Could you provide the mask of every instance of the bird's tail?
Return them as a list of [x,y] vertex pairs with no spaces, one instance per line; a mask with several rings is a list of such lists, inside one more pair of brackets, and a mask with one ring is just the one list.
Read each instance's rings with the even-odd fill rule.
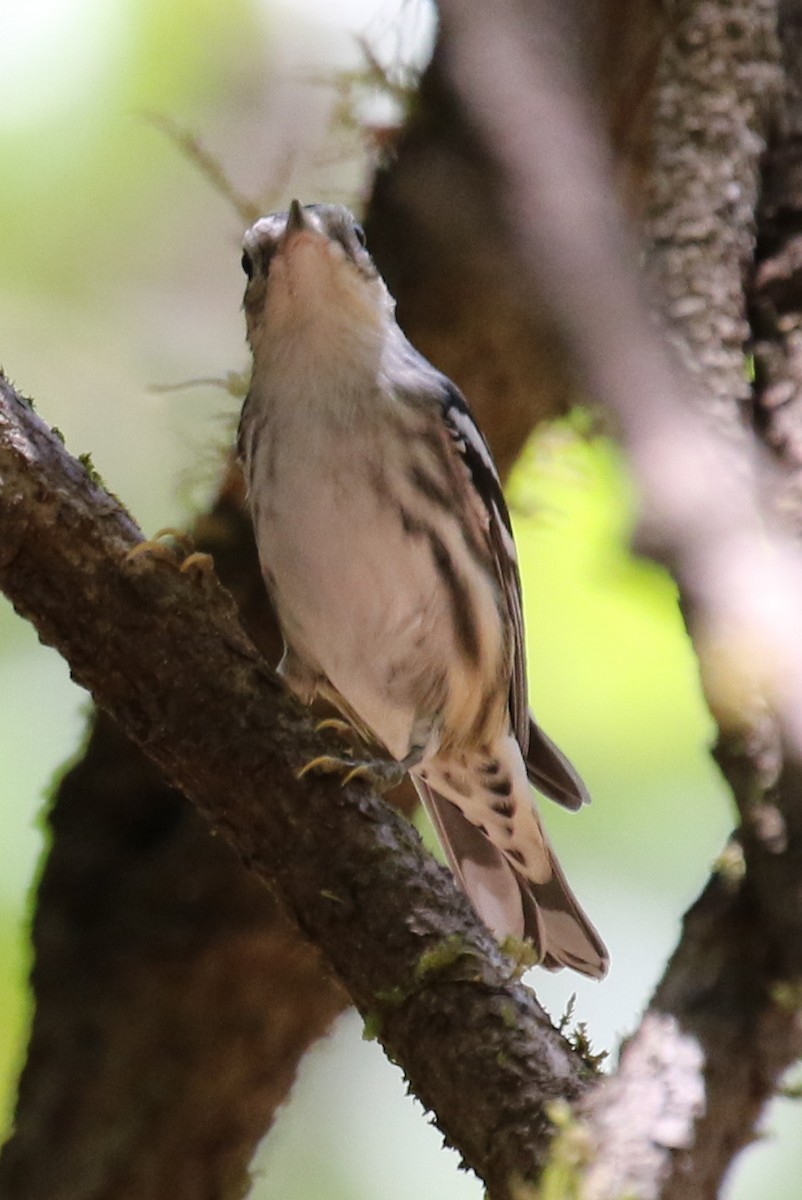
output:
[[412,775],[422,802],[431,819],[454,875],[482,918],[498,937],[531,937],[543,966],[553,970],[568,967],[594,978],[600,978],[606,973],[609,959],[603,942],[570,888],[532,805],[532,810],[537,826],[545,863],[542,882],[533,882],[517,870],[506,853],[497,847],[453,802],[427,782]]

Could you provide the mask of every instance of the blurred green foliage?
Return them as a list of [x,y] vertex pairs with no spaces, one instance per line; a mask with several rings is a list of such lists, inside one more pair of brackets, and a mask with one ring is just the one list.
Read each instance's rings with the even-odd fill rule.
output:
[[[68,300],[82,292],[91,275],[90,265],[104,264],[115,272],[136,246],[138,238],[124,239],[128,222],[148,220],[163,197],[166,147],[151,139],[150,153],[132,153],[132,143],[148,137],[142,118],[148,112],[196,112],[208,109],[225,89],[243,54],[252,56],[251,46],[264,45],[264,23],[249,0],[169,0],[138,0],[134,3],[77,1],[46,5],[8,0],[0,19],[6,63],[14,61],[17,46],[31,54],[31,69],[23,73],[21,62],[12,80],[6,80],[5,114],[0,120],[0,144],[8,169],[0,196],[0,225],[6,233],[0,243],[0,272],[4,286],[25,293],[45,285],[49,298]],[[39,9],[38,54],[21,32],[29,9]]]
[[[289,146],[293,190],[308,199],[353,194],[360,174],[353,161],[331,166],[318,87],[303,81],[356,57],[347,34],[314,24],[308,0],[302,13],[243,0],[8,0],[0,10],[0,39],[9,68],[0,84],[0,229],[0,361],[48,420],[63,429],[72,452],[90,452],[100,472],[148,531],[188,518],[188,499],[210,486],[237,404],[215,389],[154,395],[147,385],[239,370],[245,361],[240,313],[239,220],[141,114],[160,112],[200,132],[244,192],[288,185],[281,152]],[[614,969],[605,985],[538,973],[532,983],[557,1015],[573,991],[597,1049],[611,1046],[633,1024],[676,938],[680,914],[702,885],[732,820],[725,792],[705,750],[713,734],[670,580],[654,566],[633,560],[627,551],[634,501],[619,455],[607,440],[584,438],[569,422],[534,439],[510,484],[526,595],[531,691],[537,715],[581,768],[594,794],[594,805],[578,816],[549,807],[548,823],[576,888],[611,944]],[[257,1166],[255,1192],[299,1200],[321,1197],[479,1197],[481,1188],[439,1150],[439,1140],[402,1097],[396,1073],[361,1039],[358,1022],[348,1022],[314,1053]],[[84,699],[61,661],[2,603],[0,607],[0,777],[5,822],[0,854],[0,1106],[10,1106],[26,1023],[26,897],[42,842],[36,823],[52,774],[80,742]],[[733,1199],[783,1194],[783,1155],[772,1150],[739,1169]],[[292,105],[277,84],[289,73]],[[307,1142],[310,1124],[317,1128],[315,1155]]]

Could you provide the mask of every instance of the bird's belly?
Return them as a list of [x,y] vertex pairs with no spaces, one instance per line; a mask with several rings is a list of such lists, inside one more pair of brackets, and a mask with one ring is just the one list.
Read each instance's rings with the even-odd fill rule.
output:
[[[405,532],[399,511],[386,496],[369,485],[356,486],[353,473],[339,471],[336,477],[324,470],[281,480],[254,508],[261,560],[287,640],[304,663],[321,672],[395,757],[402,758],[410,751],[416,723],[441,707],[454,643],[447,597],[439,583],[427,541]],[[252,488],[252,497],[259,494],[258,484]]]

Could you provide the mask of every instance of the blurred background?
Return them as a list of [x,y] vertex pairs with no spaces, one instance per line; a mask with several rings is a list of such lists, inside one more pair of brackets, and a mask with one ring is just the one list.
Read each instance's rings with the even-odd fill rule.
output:
[[[210,495],[237,418],[238,400],[214,382],[166,392],[155,387],[223,377],[246,368],[239,257],[244,220],[159,127],[170,121],[192,131],[221,162],[234,187],[265,210],[284,207],[292,196],[360,205],[369,179],[370,145],[358,125],[381,126],[398,116],[387,96],[368,86],[343,86],[364,71],[363,37],[385,64],[423,64],[432,44],[435,16],[424,0],[285,0],[3,0],[0,11],[0,364],[76,454],[90,451],[97,469],[149,535],[162,526],[184,524]],[[594,805],[578,817],[550,808],[548,822],[573,884],[610,945],[613,966],[605,984],[537,973],[530,981],[556,1018],[572,996],[597,1050],[614,1049],[636,1020],[678,936],[680,916],[700,890],[732,824],[727,795],[707,754],[712,732],[670,581],[655,568],[632,560],[626,549],[634,501],[615,447],[585,435],[579,418],[538,433],[515,471],[509,490],[522,557],[533,706],[544,725],[574,759],[594,792]],[[285,1200],[480,1199],[481,1185],[458,1167],[375,1043],[362,1042],[360,1021],[352,1013],[307,1058],[295,1094],[254,1164],[254,1196],[281,1195]],[[0,956],[0,1130],[9,1125],[28,1018],[28,925],[44,837],[41,816],[55,781],[81,745],[89,702],[60,661],[0,597]],[[732,1200],[792,1194],[791,1172],[800,1165],[798,1112],[781,1100],[770,1111],[763,1140],[743,1155],[725,1193]]]

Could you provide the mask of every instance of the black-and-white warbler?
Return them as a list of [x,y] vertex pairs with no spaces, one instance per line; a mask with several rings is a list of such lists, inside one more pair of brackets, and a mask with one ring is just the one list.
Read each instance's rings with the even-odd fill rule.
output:
[[254,369],[238,432],[263,575],[278,612],[286,648],[279,672],[304,703],[322,695],[409,772],[438,833],[455,875],[485,921],[499,935],[531,935],[545,967],[567,966],[600,978],[608,963],[605,947],[567,885],[534,806],[530,784],[572,810],[580,807],[588,794],[573,768],[532,719],[528,708],[520,581],[509,517],[491,455],[458,389],[411,346],[395,321],[393,300],[366,250],[363,232],[347,208],[293,203],[288,211],[261,218],[245,235],[243,263],[248,279],[244,303]]

